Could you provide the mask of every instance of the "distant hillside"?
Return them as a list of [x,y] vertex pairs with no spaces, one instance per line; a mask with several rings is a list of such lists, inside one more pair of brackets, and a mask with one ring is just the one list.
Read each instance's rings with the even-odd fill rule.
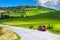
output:
[[26,18],[29,19],[38,19],[36,20],[45,19],[58,19],[56,20],[60,19],[60,11],[54,11],[56,12],[45,13],[41,13],[41,14],[28,17]]
[[9,13],[9,16],[21,16],[21,14],[24,15],[29,16],[33,18],[36,17],[37,18],[41,17],[39,18],[53,18],[60,19],[60,15],[59,17],[60,13],[60,11],[48,8],[40,6],[16,6],[14,7],[7,7],[1,8],[0,6],[0,10],[5,10],[9,11],[10,15]]

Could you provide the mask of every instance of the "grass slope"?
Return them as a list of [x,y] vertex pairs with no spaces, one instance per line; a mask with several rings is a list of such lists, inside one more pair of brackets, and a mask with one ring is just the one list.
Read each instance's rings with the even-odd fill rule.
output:
[[[52,29],[51,31],[55,33],[59,33],[60,34],[59,30],[60,32],[60,11],[55,11],[57,10],[49,9],[44,7],[40,7],[38,8],[23,8],[24,10],[28,9],[29,10],[33,10],[31,11],[25,11],[25,12],[27,16],[28,17],[16,18],[12,18],[1,20],[0,21],[1,24],[5,24],[9,25],[22,27],[27,28],[29,28],[32,24],[34,27],[34,29],[37,29],[40,24],[43,24],[47,26],[49,24],[53,25],[54,27],[53,31]],[[10,16],[20,16],[21,12],[19,12],[23,9],[19,7],[20,8],[16,7],[18,8],[11,8],[6,10],[10,11]],[[16,10],[17,10],[17,11],[16,12]],[[57,30],[57,31],[56,32],[56,30]]]

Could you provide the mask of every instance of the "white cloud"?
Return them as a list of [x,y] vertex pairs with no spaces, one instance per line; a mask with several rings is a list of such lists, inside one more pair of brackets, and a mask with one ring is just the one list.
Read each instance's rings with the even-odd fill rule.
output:
[[59,2],[59,0],[38,0],[39,3],[43,5],[45,5],[45,3],[49,2],[50,5],[57,5]]
[[60,9],[60,0],[38,0],[39,5],[44,6],[50,8],[56,9]]

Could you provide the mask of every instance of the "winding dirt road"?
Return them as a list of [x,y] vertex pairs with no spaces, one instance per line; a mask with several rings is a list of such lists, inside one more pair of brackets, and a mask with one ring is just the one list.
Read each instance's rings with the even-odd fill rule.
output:
[[60,35],[53,34],[48,32],[44,32],[35,30],[32,30],[24,28],[17,27],[5,25],[0,24],[0,26],[6,27],[7,28],[13,31],[19,35],[20,37],[21,35],[21,40],[60,40]]

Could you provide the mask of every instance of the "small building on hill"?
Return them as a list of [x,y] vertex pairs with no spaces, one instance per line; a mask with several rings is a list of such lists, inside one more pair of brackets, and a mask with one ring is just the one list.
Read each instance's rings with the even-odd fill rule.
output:
[[0,18],[7,17],[5,16],[9,15],[8,11],[2,10],[0,10]]

